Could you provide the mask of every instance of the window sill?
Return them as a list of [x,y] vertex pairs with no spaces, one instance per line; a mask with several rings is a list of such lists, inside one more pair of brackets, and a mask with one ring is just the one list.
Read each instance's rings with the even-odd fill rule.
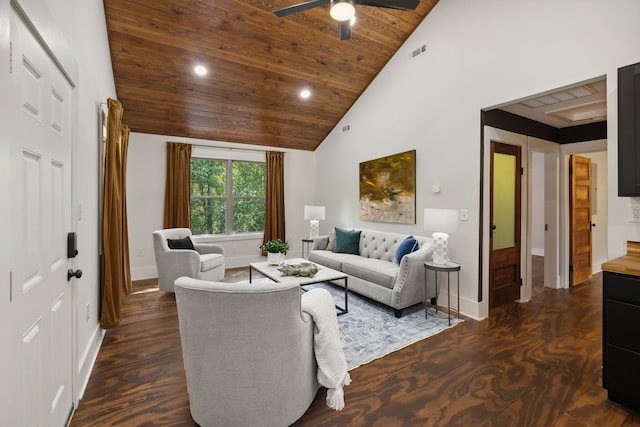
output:
[[227,235],[196,235],[192,236],[196,242],[201,243],[213,243],[231,241],[254,240],[262,239],[264,234],[261,232],[257,232],[255,233],[247,233]]

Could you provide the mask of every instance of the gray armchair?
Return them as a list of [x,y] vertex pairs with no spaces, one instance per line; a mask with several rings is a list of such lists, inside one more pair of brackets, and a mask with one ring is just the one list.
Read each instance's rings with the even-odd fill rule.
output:
[[216,283],[181,277],[174,283],[185,371],[192,417],[200,426],[289,426],[306,412],[318,391],[317,365],[314,353],[314,323],[311,317],[301,311],[301,293],[298,285],[273,283],[264,284]]
[[174,282],[179,277],[185,276],[198,279],[215,281],[223,279],[225,274],[224,253],[224,248],[218,244],[192,242],[194,249],[169,249],[168,239],[174,240],[183,239],[187,236],[191,239],[191,230],[187,228],[175,228],[153,231],[154,250],[158,274],[158,284],[160,289],[167,292],[174,292]]

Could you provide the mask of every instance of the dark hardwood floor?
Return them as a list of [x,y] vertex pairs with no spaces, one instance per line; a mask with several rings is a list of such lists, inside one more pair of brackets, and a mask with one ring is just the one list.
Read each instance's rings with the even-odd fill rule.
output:
[[[352,384],[345,389],[346,409],[335,412],[325,406],[326,389],[321,389],[308,411],[295,425],[306,426],[640,426],[640,417],[608,402],[602,386],[602,276],[598,273],[590,280],[569,290],[535,290],[531,303],[509,303],[492,310],[489,318],[482,321],[467,320],[458,326],[351,371]],[[124,299],[124,321],[120,326],[107,332],[85,394],[71,422],[71,426],[194,426],[189,411],[174,296],[157,290],[155,279],[134,282],[135,292]],[[231,282],[247,279],[248,268],[227,270],[225,280]]]

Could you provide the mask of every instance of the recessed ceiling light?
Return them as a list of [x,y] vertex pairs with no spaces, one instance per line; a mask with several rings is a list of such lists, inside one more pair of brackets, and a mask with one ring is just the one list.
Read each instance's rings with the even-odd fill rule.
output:
[[205,66],[201,65],[198,65],[194,67],[194,71],[197,75],[202,76],[206,75],[207,73],[207,69]]
[[309,89],[305,89],[301,91],[299,96],[303,99],[308,99],[311,95],[311,91]]

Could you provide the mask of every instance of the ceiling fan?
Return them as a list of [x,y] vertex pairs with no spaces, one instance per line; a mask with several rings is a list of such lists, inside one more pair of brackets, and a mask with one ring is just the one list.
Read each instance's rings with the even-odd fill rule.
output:
[[289,15],[329,4],[331,4],[330,11],[331,17],[339,22],[339,30],[340,40],[349,40],[351,37],[351,20],[355,13],[355,5],[371,6],[401,10],[415,10],[421,0],[310,0],[305,2],[277,9],[273,11],[276,16],[280,17],[284,17]]

